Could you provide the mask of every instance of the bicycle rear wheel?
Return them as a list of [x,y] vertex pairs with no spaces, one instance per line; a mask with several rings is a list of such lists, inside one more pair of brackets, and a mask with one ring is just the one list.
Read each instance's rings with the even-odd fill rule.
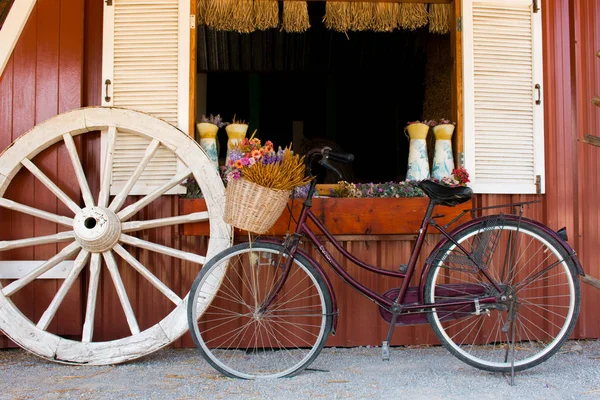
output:
[[[575,265],[561,245],[551,235],[525,220],[518,221],[496,216],[482,219],[480,223],[458,231],[453,237],[481,263],[490,277],[501,285],[500,294],[487,279],[456,245],[449,241],[432,256],[431,266],[426,279],[425,300],[428,304],[454,300],[472,300],[472,304],[451,309],[439,307],[428,315],[429,322],[441,343],[454,355],[468,364],[484,370],[496,372],[509,372],[513,363],[515,371],[528,369],[546,360],[558,351],[573,329],[580,310],[580,289]],[[497,296],[500,300],[494,304],[480,304],[475,300],[491,295]]]
[[295,375],[304,369],[317,357],[325,343],[332,326],[332,308],[330,295],[327,286],[322,277],[303,256],[296,256],[286,280],[273,301],[261,312],[261,308],[278,285],[287,259],[282,247],[275,244],[255,242],[240,244],[227,249],[212,258],[200,272],[192,285],[188,306],[188,320],[192,337],[202,356],[216,369],[227,376],[246,379],[283,377]]

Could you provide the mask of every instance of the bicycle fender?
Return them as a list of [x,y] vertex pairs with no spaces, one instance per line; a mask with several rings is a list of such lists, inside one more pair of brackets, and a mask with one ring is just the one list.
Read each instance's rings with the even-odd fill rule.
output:
[[[579,275],[584,276],[585,274],[576,252],[571,247],[568,242],[563,239],[554,231],[547,226],[537,221],[528,218],[507,214],[509,215],[502,215],[503,218],[507,220],[517,221],[519,220],[528,222],[546,233],[559,243],[573,261]],[[425,265],[421,274],[419,287],[421,296],[424,292],[424,287],[427,275],[432,265],[431,256],[435,254],[442,246],[449,242],[448,238],[441,239],[427,257]],[[485,216],[473,219],[462,224],[450,232],[450,236],[454,236],[463,230],[478,224],[485,219],[494,216]]]
[[[324,280],[326,284],[330,297],[332,304],[332,325],[331,334],[335,335],[337,326],[339,311],[337,305],[337,301],[333,287],[330,280],[320,265],[307,252],[302,249],[298,248],[295,257],[300,258],[304,262],[311,264]],[[273,244],[283,249],[281,240],[277,240],[276,238],[262,238],[258,241],[265,243]]]

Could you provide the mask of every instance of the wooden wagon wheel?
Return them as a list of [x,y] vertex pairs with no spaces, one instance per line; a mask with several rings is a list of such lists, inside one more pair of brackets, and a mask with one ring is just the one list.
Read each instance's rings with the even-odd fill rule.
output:
[[[52,118],[38,125],[18,139],[0,155],[0,206],[33,218],[56,223],[56,234],[0,241],[0,251],[53,244],[56,253],[17,279],[7,280],[0,287],[0,328],[10,339],[38,356],[63,363],[102,365],[117,363],[137,358],[162,348],[181,336],[187,329],[186,311],[187,295],[189,288],[170,288],[156,271],[159,266],[137,260],[132,254],[138,251],[150,253],[149,260],[164,258],[200,268],[208,258],[231,245],[231,228],[223,220],[224,186],[209,158],[195,141],[172,125],[146,114],[125,109],[93,107],[71,111]],[[192,175],[199,183],[209,211],[147,220],[139,219],[138,213],[153,201]],[[207,220],[210,225],[210,236],[205,254],[198,254],[140,238],[142,231],[176,228],[179,224]],[[116,196],[109,195],[115,144],[120,135],[143,135],[150,143],[134,171]],[[115,293],[127,321],[128,331],[124,337],[94,342],[94,322],[106,317],[98,315],[96,304],[100,277],[104,286],[111,285],[111,293]],[[34,317],[19,308],[22,304],[17,299],[19,292],[41,280],[39,276],[70,260],[72,267],[55,292],[44,312]],[[67,212],[61,215],[36,207],[34,202],[18,202],[8,198],[7,189],[23,166],[56,197]],[[128,293],[121,277],[127,267],[129,275],[135,270],[136,277],[155,292],[159,302],[170,304],[161,320],[149,326],[139,323],[130,298],[136,293]],[[36,155],[54,145],[68,153],[83,202],[72,198],[36,164]],[[143,197],[127,197],[131,189],[157,151],[174,153],[182,165],[170,180]],[[73,284],[81,280],[81,286],[81,317],[82,324],[80,334],[75,337],[60,337],[48,328]],[[101,165],[83,168],[74,139],[77,135],[107,129],[108,149]],[[93,193],[88,182],[95,179],[98,193]],[[145,312],[143,307],[138,307],[137,314]],[[154,307],[154,302],[145,306]]]

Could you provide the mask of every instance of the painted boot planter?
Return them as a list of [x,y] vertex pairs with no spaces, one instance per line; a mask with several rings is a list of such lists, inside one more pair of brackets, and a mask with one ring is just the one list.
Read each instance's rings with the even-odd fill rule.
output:
[[443,124],[432,127],[435,138],[434,157],[432,167],[432,177],[441,180],[442,178],[452,176],[452,171],[454,168],[454,164],[451,139],[455,128],[453,124]]
[[412,181],[418,181],[430,178],[429,162],[428,160],[426,139],[429,129],[429,125],[422,123],[412,123],[405,128],[405,132],[410,140],[408,160],[408,165],[406,179]]
[[230,157],[230,150],[234,147],[244,139],[247,133],[248,128],[248,124],[233,123],[226,126],[225,129],[227,133],[228,137],[227,146],[227,152],[226,156],[225,165],[227,165],[229,161]]
[[204,149],[212,163],[218,171],[219,165],[217,147],[217,135],[219,127],[212,123],[205,122],[201,122],[197,124],[198,131],[200,138],[200,146]]

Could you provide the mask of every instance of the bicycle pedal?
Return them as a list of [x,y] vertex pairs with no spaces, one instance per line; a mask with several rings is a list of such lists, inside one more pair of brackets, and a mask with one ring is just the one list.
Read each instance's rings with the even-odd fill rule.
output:
[[389,343],[388,341],[383,341],[382,344],[382,357],[383,361],[388,361],[390,360]]

